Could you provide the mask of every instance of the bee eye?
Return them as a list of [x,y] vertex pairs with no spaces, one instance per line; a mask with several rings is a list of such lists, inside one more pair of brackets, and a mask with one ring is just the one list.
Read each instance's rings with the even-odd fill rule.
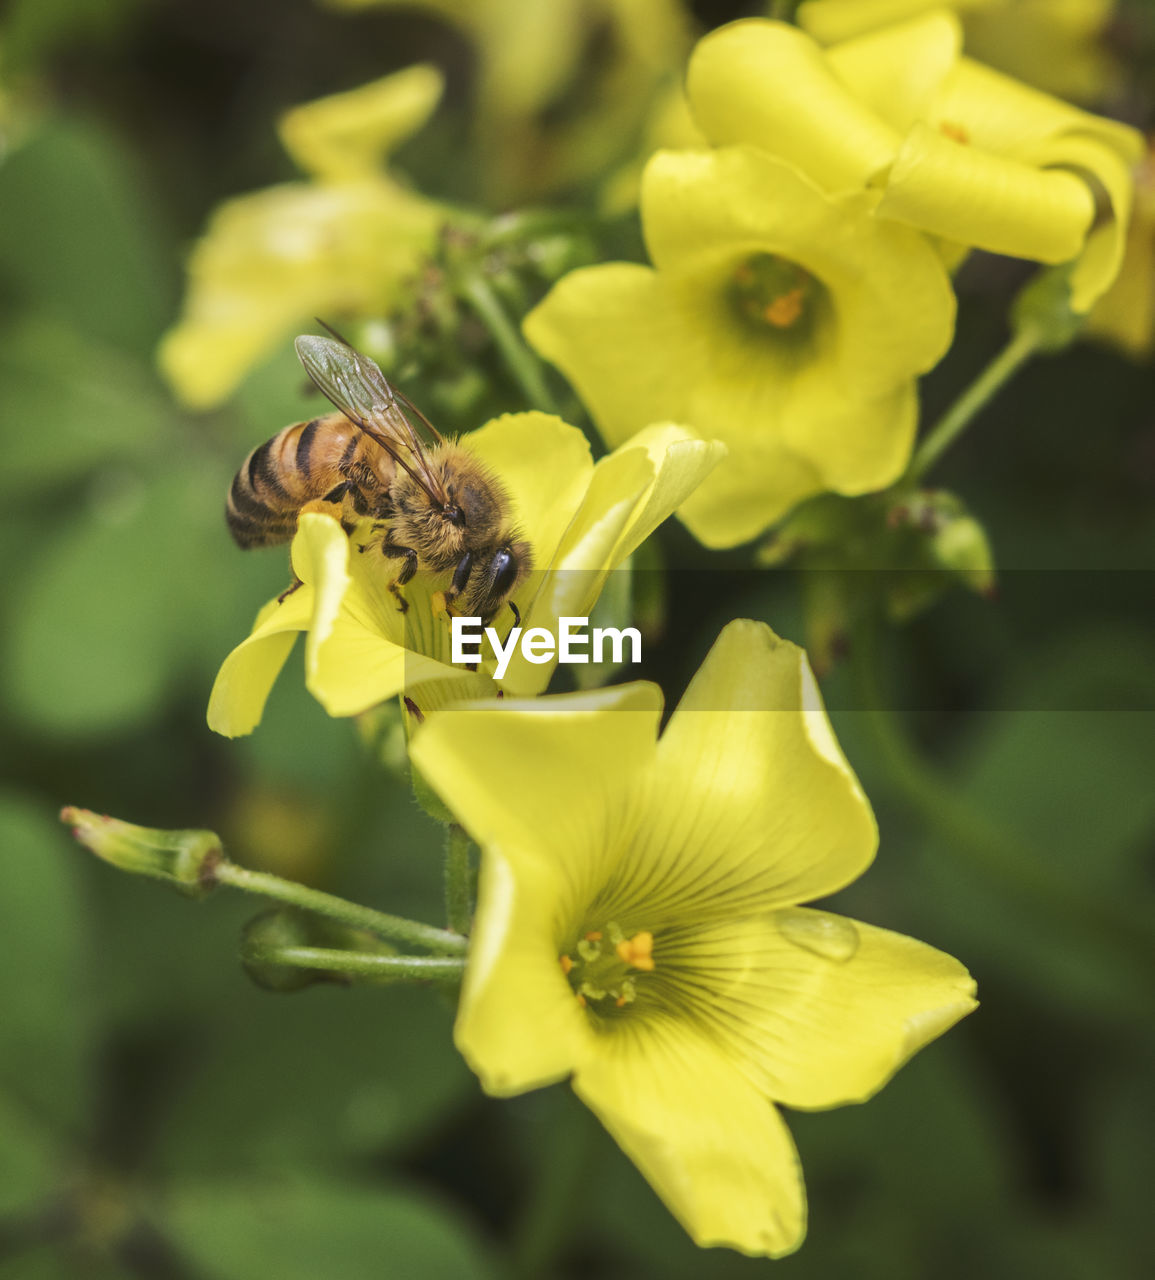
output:
[[507,549],[502,549],[495,556],[490,566],[491,584],[491,592],[496,597],[501,595],[511,588],[517,576],[518,570],[518,565],[512,553]]

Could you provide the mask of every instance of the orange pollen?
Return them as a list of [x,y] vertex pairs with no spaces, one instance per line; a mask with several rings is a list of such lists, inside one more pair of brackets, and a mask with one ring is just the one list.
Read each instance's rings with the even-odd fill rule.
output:
[[801,287],[795,287],[772,301],[764,308],[763,317],[770,325],[780,328],[787,328],[793,325],[800,317],[804,308],[805,294]]
[[615,1004],[617,1008],[623,1008],[627,1003],[626,996],[620,996],[615,1000]]
[[576,995],[577,1002],[583,1007],[587,1007],[587,1002],[585,996],[580,993]]
[[651,971],[655,968],[652,954],[653,936],[650,931],[640,931],[631,938],[618,943],[616,953],[623,963],[640,970]]
[[604,934],[600,931],[591,931],[584,935],[586,940],[593,942],[600,941]]
[[971,142],[968,131],[961,125],[947,121],[939,123],[939,131],[946,137],[963,145],[967,145]]
[[570,956],[564,954],[560,956],[559,961],[563,974],[568,975],[572,970],[574,963]]

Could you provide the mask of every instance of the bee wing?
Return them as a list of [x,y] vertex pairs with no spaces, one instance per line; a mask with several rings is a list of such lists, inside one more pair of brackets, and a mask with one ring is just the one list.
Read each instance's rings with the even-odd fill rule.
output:
[[376,363],[347,344],[314,335],[301,335],[295,339],[295,350],[305,370],[318,389],[351,421],[388,452],[394,459],[428,494],[433,501],[443,506],[448,504],[448,497],[439,478],[430,466],[419,437],[403,411],[399,398]]

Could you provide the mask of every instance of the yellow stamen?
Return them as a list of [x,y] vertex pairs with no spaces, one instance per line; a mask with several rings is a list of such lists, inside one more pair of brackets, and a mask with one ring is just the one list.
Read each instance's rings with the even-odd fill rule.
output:
[[596,942],[601,940],[603,936],[602,931],[591,931],[585,934],[585,938],[590,941]]
[[564,975],[568,976],[572,969],[574,963],[570,956],[564,954],[559,957],[559,962]]
[[585,997],[579,992],[576,996],[577,1002],[583,1007],[587,1007],[587,1002]]
[[645,971],[652,971],[655,967],[652,955],[653,935],[648,931],[640,931],[631,938],[618,944],[616,951],[619,958],[627,965]]
[[764,308],[763,315],[768,324],[780,328],[787,328],[793,325],[800,317],[803,311],[805,299],[805,291],[800,287],[796,287],[776,298]]

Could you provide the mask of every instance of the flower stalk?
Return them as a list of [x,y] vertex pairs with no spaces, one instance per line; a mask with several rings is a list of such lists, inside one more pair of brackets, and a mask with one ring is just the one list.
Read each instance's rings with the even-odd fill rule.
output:
[[920,482],[927,472],[974,419],[1024,364],[1042,348],[1042,333],[1034,327],[1025,327],[1018,330],[1002,349],[930,430],[919,445],[905,474],[898,487],[914,486]]
[[317,970],[377,981],[413,982],[430,981],[458,983],[464,973],[465,957],[445,956],[401,956],[308,946],[271,946],[253,949],[247,960],[252,963]]
[[513,377],[525,396],[530,407],[548,413],[558,413],[557,404],[546,382],[541,364],[521,339],[489,283],[479,274],[474,273],[462,283],[462,295],[493,338],[507,370]]
[[380,937],[404,944],[420,946],[434,952],[455,955],[465,952],[466,940],[458,934],[403,917],[379,911],[265,872],[253,871],[225,861],[216,870],[216,882],[310,911],[355,928],[364,929]]
[[448,927],[456,935],[467,935],[471,920],[470,855],[471,839],[459,824],[451,823],[446,826],[445,857],[445,892]]

